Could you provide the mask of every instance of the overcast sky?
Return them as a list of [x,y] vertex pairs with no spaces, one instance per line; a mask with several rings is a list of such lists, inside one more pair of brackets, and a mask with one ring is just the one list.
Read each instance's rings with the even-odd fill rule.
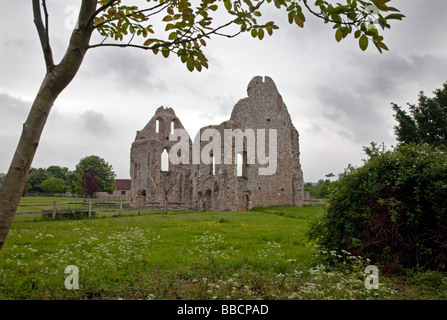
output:
[[[247,84],[255,75],[268,76],[274,80],[300,135],[301,164],[306,182],[317,181],[329,173],[340,174],[348,164],[360,165],[365,157],[363,148],[373,141],[391,146],[396,144],[393,132],[394,121],[391,102],[402,105],[417,103],[418,92],[423,91],[429,96],[447,80],[447,0],[392,0],[389,5],[399,8],[406,17],[403,21],[392,21],[391,30],[385,32],[385,42],[391,51],[381,54],[372,46],[365,52],[360,51],[357,41],[352,36],[337,44],[332,27],[309,15],[304,30],[290,24],[274,9],[271,13],[280,27],[272,36],[260,41],[245,34],[233,39],[220,38],[209,41],[205,53],[209,60],[209,70],[191,73],[175,56],[166,59],[138,49],[98,48],[89,51],[77,76],[56,101],[45,128],[32,166],[45,168],[55,164],[73,169],[82,157],[98,154],[113,166],[118,178],[129,178],[130,148],[137,131],[142,129],[159,106],[172,107],[192,138],[202,126],[219,123],[229,119],[233,106],[246,95]],[[0,21],[0,172],[7,172],[25,120],[45,72],[43,57],[32,17],[31,1],[13,1],[1,0]],[[56,61],[60,60],[67,45],[71,30],[67,29],[72,9],[80,6],[80,0],[48,0],[51,43]]]

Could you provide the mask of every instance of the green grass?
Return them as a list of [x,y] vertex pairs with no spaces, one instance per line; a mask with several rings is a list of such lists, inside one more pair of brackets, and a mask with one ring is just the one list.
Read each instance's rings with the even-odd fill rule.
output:
[[[141,216],[132,211],[118,217],[112,214],[93,219],[50,221],[16,219],[6,243],[0,254],[0,299],[235,299],[352,299],[443,298],[447,297],[443,284],[437,285],[438,291],[432,293],[433,283],[445,282],[445,277],[437,273],[396,279],[381,278],[380,290],[365,290],[363,269],[367,262],[359,257],[345,257],[349,264],[330,267],[318,265],[318,252],[306,236],[309,224],[324,214],[324,204],[300,208],[280,206],[268,208],[256,208],[248,212],[169,212],[165,215],[155,212],[143,212]],[[64,271],[69,264],[79,267],[79,290],[67,290],[63,284],[67,276]],[[23,198],[22,203],[35,204],[42,201],[65,201],[59,198],[37,199]]]

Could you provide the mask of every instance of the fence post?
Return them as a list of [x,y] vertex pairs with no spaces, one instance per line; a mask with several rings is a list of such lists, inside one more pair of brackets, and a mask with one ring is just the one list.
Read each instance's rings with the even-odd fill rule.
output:
[[53,208],[52,219],[55,220],[56,218],[57,208],[57,204],[55,200],[53,203]]
[[165,199],[163,202],[163,214],[166,214],[167,208],[167,202]]
[[120,201],[119,212],[119,216],[121,216],[122,215],[123,203],[124,202]]
[[138,215],[141,215],[141,201],[138,201]]
[[88,204],[88,218],[91,218],[91,214],[92,204],[91,199],[89,199]]

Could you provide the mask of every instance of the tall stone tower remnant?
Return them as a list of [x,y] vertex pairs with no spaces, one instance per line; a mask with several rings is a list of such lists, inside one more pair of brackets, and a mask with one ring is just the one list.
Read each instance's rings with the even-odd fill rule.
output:
[[[237,103],[233,108],[230,119],[218,125],[213,125],[201,128],[193,143],[184,129],[182,124],[171,108],[159,107],[144,129],[138,132],[131,148],[130,167],[132,200],[157,202],[161,201],[186,202],[199,202],[205,204],[206,210],[225,211],[244,211],[256,206],[291,205],[302,206],[304,201],[304,188],[303,175],[300,163],[299,135],[293,124],[286,106],[272,79],[268,77],[255,76],[250,82],[247,89],[248,96]],[[172,135],[182,131],[183,148],[176,146],[180,141]],[[178,159],[183,156],[184,162],[171,161],[174,156]]]

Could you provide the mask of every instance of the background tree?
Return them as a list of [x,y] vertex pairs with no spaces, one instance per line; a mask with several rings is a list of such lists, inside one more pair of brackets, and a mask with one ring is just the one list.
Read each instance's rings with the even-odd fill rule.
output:
[[69,171],[67,175],[66,185],[67,189],[67,191],[73,193],[78,193],[75,191],[78,191],[79,185],[78,180],[79,182],[79,178],[76,172],[74,171]]
[[101,187],[101,179],[97,177],[93,171],[92,170],[88,170],[83,174],[82,178],[79,182],[80,185],[82,189],[82,194],[86,195],[90,197],[93,197],[96,192],[100,191]]
[[61,179],[64,181],[67,181],[70,170],[66,167],[56,166],[58,165],[55,165],[51,166],[46,169],[52,176],[56,178]]
[[[304,184],[304,191],[309,191],[310,193],[311,198],[321,199],[325,199],[329,196],[331,189],[332,182],[328,179],[319,179],[317,183],[311,183],[309,182]],[[335,175],[331,173],[326,175],[326,178],[331,178]]]
[[[124,0],[82,0],[76,26],[72,32],[66,52],[59,63],[55,63],[50,43],[49,32],[49,13],[45,0],[31,0],[34,20],[41,45],[46,68],[46,73],[22,130],[21,136],[0,194],[0,251],[3,246],[12,224],[41,135],[49,114],[56,99],[76,75],[88,50],[94,48],[111,46],[140,48],[167,57],[172,53],[178,56],[190,71],[209,67],[203,51],[207,40],[214,36],[234,37],[241,33],[246,32],[259,39],[263,39],[266,33],[270,35],[278,28],[273,21],[258,21],[262,15],[261,8],[267,4],[274,5],[285,13],[290,23],[303,27],[306,20],[303,9],[327,23],[333,24],[336,40],[340,41],[352,33],[359,42],[360,49],[365,51],[371,41],[380,52],[387,49],[379,30],[370,23],[375,22],[383,29],[390,28],[388,21],[394,19],[401,20],[403,16],[398,10],[387,5],[390,0],[347,0],[344,4],[338,3],[334,5],[324,0],[316,0],[314,5],[309,5],[307,0],[243,0],[202,0],[194,3],[188,0],[147,0],[147,4],[142,7],[126,5]],[[92,34],[95,30],[105,38],[100,43],[90,44]],[[220,19],[214,19],[217,13]]]
[[53,177],[43,181],[40,186],[43,192],[50,193],[60,193],[64,192],[66,188],[66,185],[65,180]]
[[[100,179],[100,186],[98,191],[109,192],[115,190],[115,179],[116,175],[114,171],[112,166],[103,159],[97,156],[93,155],[92,156],[88,156],[80,160],[76,167],[75,171],[78,178],[79,185],[82,187],[79,181],[82,181],[83,177],[86,172],[91,171],[96,177]],[[79,192],[79,189],[75,190]]]
[[52,174],[45,169],[43,168],[31,168],[29,172],[29,175],[27,181],[26,191],[29,192],[44,192],[44,191],[41,187],[42,182],[53,177]]
[[392,106],[395,113],[394,117],[398,123],[394,128],[397,140],[401,143],[427,143],[436,146],[442,146],[447,147],[447,83],[444,83],[442,89],[436,89],[432,98],[425,96],[424,92],[420,92],[417,106],[409,104],[409,114],[407,111],[395,104]]

